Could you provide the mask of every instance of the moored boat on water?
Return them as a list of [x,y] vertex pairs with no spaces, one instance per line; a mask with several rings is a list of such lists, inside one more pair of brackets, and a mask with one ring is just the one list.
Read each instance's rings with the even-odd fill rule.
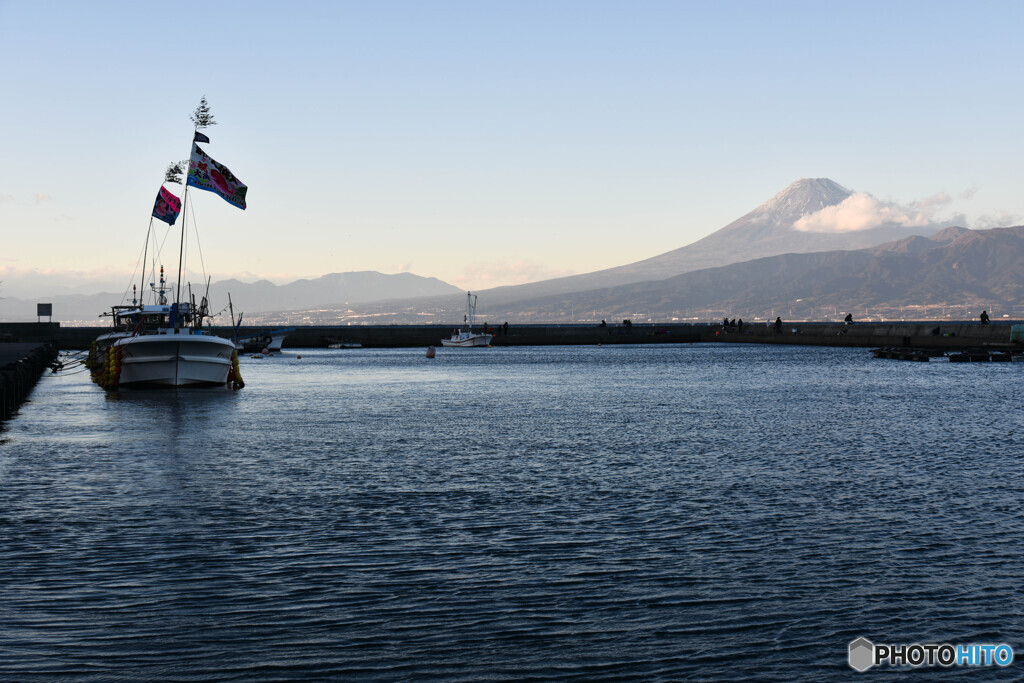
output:
[[[202,326],[208,315],[207,296],[202,296],[198,307],[192,293],[183,301],[181,280],[186,230],[183,217],[177,288],[174,304],[168,304],[166,284],[162,265],[160,269],[159,289],[151,283],[156,302],[150,306],[133,296],[132,305],[113,306],[111,314],[114,330],[97,338],[90,352],[89,364],[95,381],[105,388],[177,387],[242,386],[234,341],[210,334]],[[188,187],[194,187],[216,193],[233,205],[244,210],[247,188],[224,166],[211,159],[196,143],[209,143],[209,138],[198,131],[213,123],[204,97],[191,120],[196,123],[183,201],[161,186],[152,214],[146,248],[147,252],[155,218],[173,226],[183,206],[188,207]],[[181,168],[173,164],[165,176],[165,182],[180,182]],[[145,279],[146,259],[145,251],[142,261]]]
[[[205,314],[202,308],[194,314],[190,305],[180,306],[166,304],[163,276],[162,272],[158,303],[151,305],[136,303],[130,306],[114,306],[111,312],[114,330],[97,338],[90,352],[90,363],[95,381],[106,388],[131,388],[181,386],[222,386],[230,380],[240,383],[234,346],[230,341],[210,334],[201,327]],[[175,317],[180,317],[182,324],[176,324]]]
[[248,335],[240,336],[235,336],[233,339],[236,349],[243,351],[259,351],[268,350],[272,352],[281,352],[283,343],[288,333],[292,332],[295,328],[273,330],[256,332]]
[[228,299],[233,332],[231,339],[237,351],[256,352],[268,351],[273,352],[280,352],[287,334],[294,331],[295,327],[287,328],[280,328],[272,330],[259,330],[244,335],[239,332],[244,314],[240,311],[236,321],[233,304],[229,292]]
[[464,328],[460,330],[455,330],[450,338],[442,339],[442,346],[447,347],[485,347],[490,345],[494,336],[486,332],[478,333],[473,331],[473,317],[476,307],[477,297],[467,291],[467,312],[464,316]]

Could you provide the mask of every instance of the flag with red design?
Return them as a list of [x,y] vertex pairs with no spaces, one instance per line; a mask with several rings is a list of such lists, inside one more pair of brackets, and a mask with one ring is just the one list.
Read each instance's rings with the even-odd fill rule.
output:
[[152,216],[171,225],[174,224],[180,212],[181,204],[181,200],[167,190],[162,186],[159,192],[153,209]]
[[243,210],[246,208],[246,198],[247,186],[237,179],[228,168],[211,159],[198,145],[193,144],[189,168],[187,184],[193,187],[213,192],[219,195],[229,203]]

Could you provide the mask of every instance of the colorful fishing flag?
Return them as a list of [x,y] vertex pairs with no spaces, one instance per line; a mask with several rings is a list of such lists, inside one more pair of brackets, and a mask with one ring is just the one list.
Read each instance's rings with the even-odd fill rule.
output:
[[171,225],[174,224],[180,212],[181,206],[181,200],[168,191],[162,186],[157,196],[153,211],[152,216]]
[[187,185],[219,194],[227,202],[243,210],[246,208],[246,197],[247,187],[236,178],[227,167],[220,164],[211,158],[195,144],[193,143],[188,174]]
[[210,143],[210,138],[204,134],[197,131],[194,134],[194,142]]

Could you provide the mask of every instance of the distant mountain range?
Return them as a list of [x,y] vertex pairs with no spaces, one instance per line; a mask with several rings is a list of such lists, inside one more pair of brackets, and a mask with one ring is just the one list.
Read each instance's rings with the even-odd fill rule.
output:
[[[906,216],[862,193],[855,195],[829,179],[801,179],[744,216],[693,244],[638,262],[591,273],[478,292],[480,321],[561,322],[608,319],[663,320],[775,317],[825,318],[839,314],[902,316],[910,306],[912,317],[941,316],[944,306],[960,317],[977,306],[1010,311],[1024,301],[1024,238],[1019,227],[975,232]],[[373,272],[332,274],[279,286],[267,281],[248,283],[232,280],[213,283],[212,311],[225,307],[228,292],[248,322],[270,324],[459,323],[464,310],[466,293],[450,284],[408,273],[389,275]],[[55,317],[62,320],[91,320],[118,301],[120,294],[53,297]],[[36,302],[0,299],[0,321],[33,319]],[[866,203],[875,202],[876,214],[887,220],[842,225],[839,219],[854,213]]]
[[[381,300],[464,294],[462,290],[435,278],[426,278],[409,273],[387,274],[370,271],[328,274],[317,279],[303,279],[284,285],[277,285],[265,280],[249,283],[231,279],[213,283],[210,290],[211,310],[215,312],[227,307],[229,293],[237,311],[265,310],[281,310],[328,307],[332,308]],[[98,316],[112,306],[121,302],[122,293],[101,293],[90,295],[58,295],[40,301],[53,303],[54,318],[65,321],[98,321]],[[0,321],[35,320],[36,302],[15,298],[0,299]],[[194,289],[198,299],[201,293]]]
[[834,319],[850,311],[857,318],[943,317],[943,313],[956,317],[975,317],[984,308],[1018,317],[1024,304],[1024,226],[978,231],[951,227],[929,237],[914,236],[867,249],[778,255],[716,268],[693,271],[667,279],[521,301],[514,310],[486,309],[492,319],[502,319],[522,310],[532,319],[564,320],[592,312],[610,320],[639,317],[656,320],[688,319],[714,320],[724,318],[767,319],[779,315],[797,319]]
[[727,265],[780,254],[867,248],[913,235],[929,235],[953,224],[944,222],[906,228],[890,221],[868,229],[835,233],[796,230],[795,226],[800,219],[830,207],[836,207],[853,195],[849,190],[829,179],[800,179],[749,213],[704,238],[686,246],[631,264],[589,273],[521,285],[493,288],[479,293],[491,305],[501,305],[542,296],[606,288],[614,286],[663,279],[696,270]]
[[[674,277],[586,291],[536,297],[495,304],[481,291],[479,302],[479,322],[595,322],[603,318],[613,323],[627,318],[637,321],[715,321],[727,317],[748,320],[773,320],[777,315],[792,320],[837,320],[849,312],[857,319],[889,319],[972,318],[985,308],[996,316],[1024,317],[1024,226],[977,231],[951,227],[927,237],[913,236],[866,249],[779,255],[685,273]],[[319,311],[322,324],[357,323],[459,323],[464,302],[464,296],[359,305],[345,311]],[[283,320],[294,314],[276,314]]]

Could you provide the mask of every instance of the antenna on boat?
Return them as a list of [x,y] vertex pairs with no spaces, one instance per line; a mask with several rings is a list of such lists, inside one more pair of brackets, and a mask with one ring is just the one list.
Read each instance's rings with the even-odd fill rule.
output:
[[166,287],[163,264],[160,267],[159,290],[156,286],[156,283],[150,283],[150,287],[154,294],[157,294],[157,304],[162,306],[167,304],[166,291]]
[[[202,96],[199,105],[189,117],[194,124],[194,134],[189,156],[190,162],[189,172],[191,169],[191,161],[193,157],[192,153],[195,148],[195,144],[201,135],[205,141],[210,142],[206,136],[199,133],[200,130],[216,124],[206,98]],[[179,266],[177,288],[175,305],[177,310],[180,305],[181,284],[184,244],[186,235],[187,201],[189,184],[186,178],[182,207],[183,214],[181,240],[179,256]],[[175,314],[175,331],[179,328],[179,316]]]
[[208,276],[205,292],[201,299],[200,306],[197,312],[199,319],[199,327],[202,326],[203,319],[207,316],[209,309],[209,302],[208,297],[212,276]]

